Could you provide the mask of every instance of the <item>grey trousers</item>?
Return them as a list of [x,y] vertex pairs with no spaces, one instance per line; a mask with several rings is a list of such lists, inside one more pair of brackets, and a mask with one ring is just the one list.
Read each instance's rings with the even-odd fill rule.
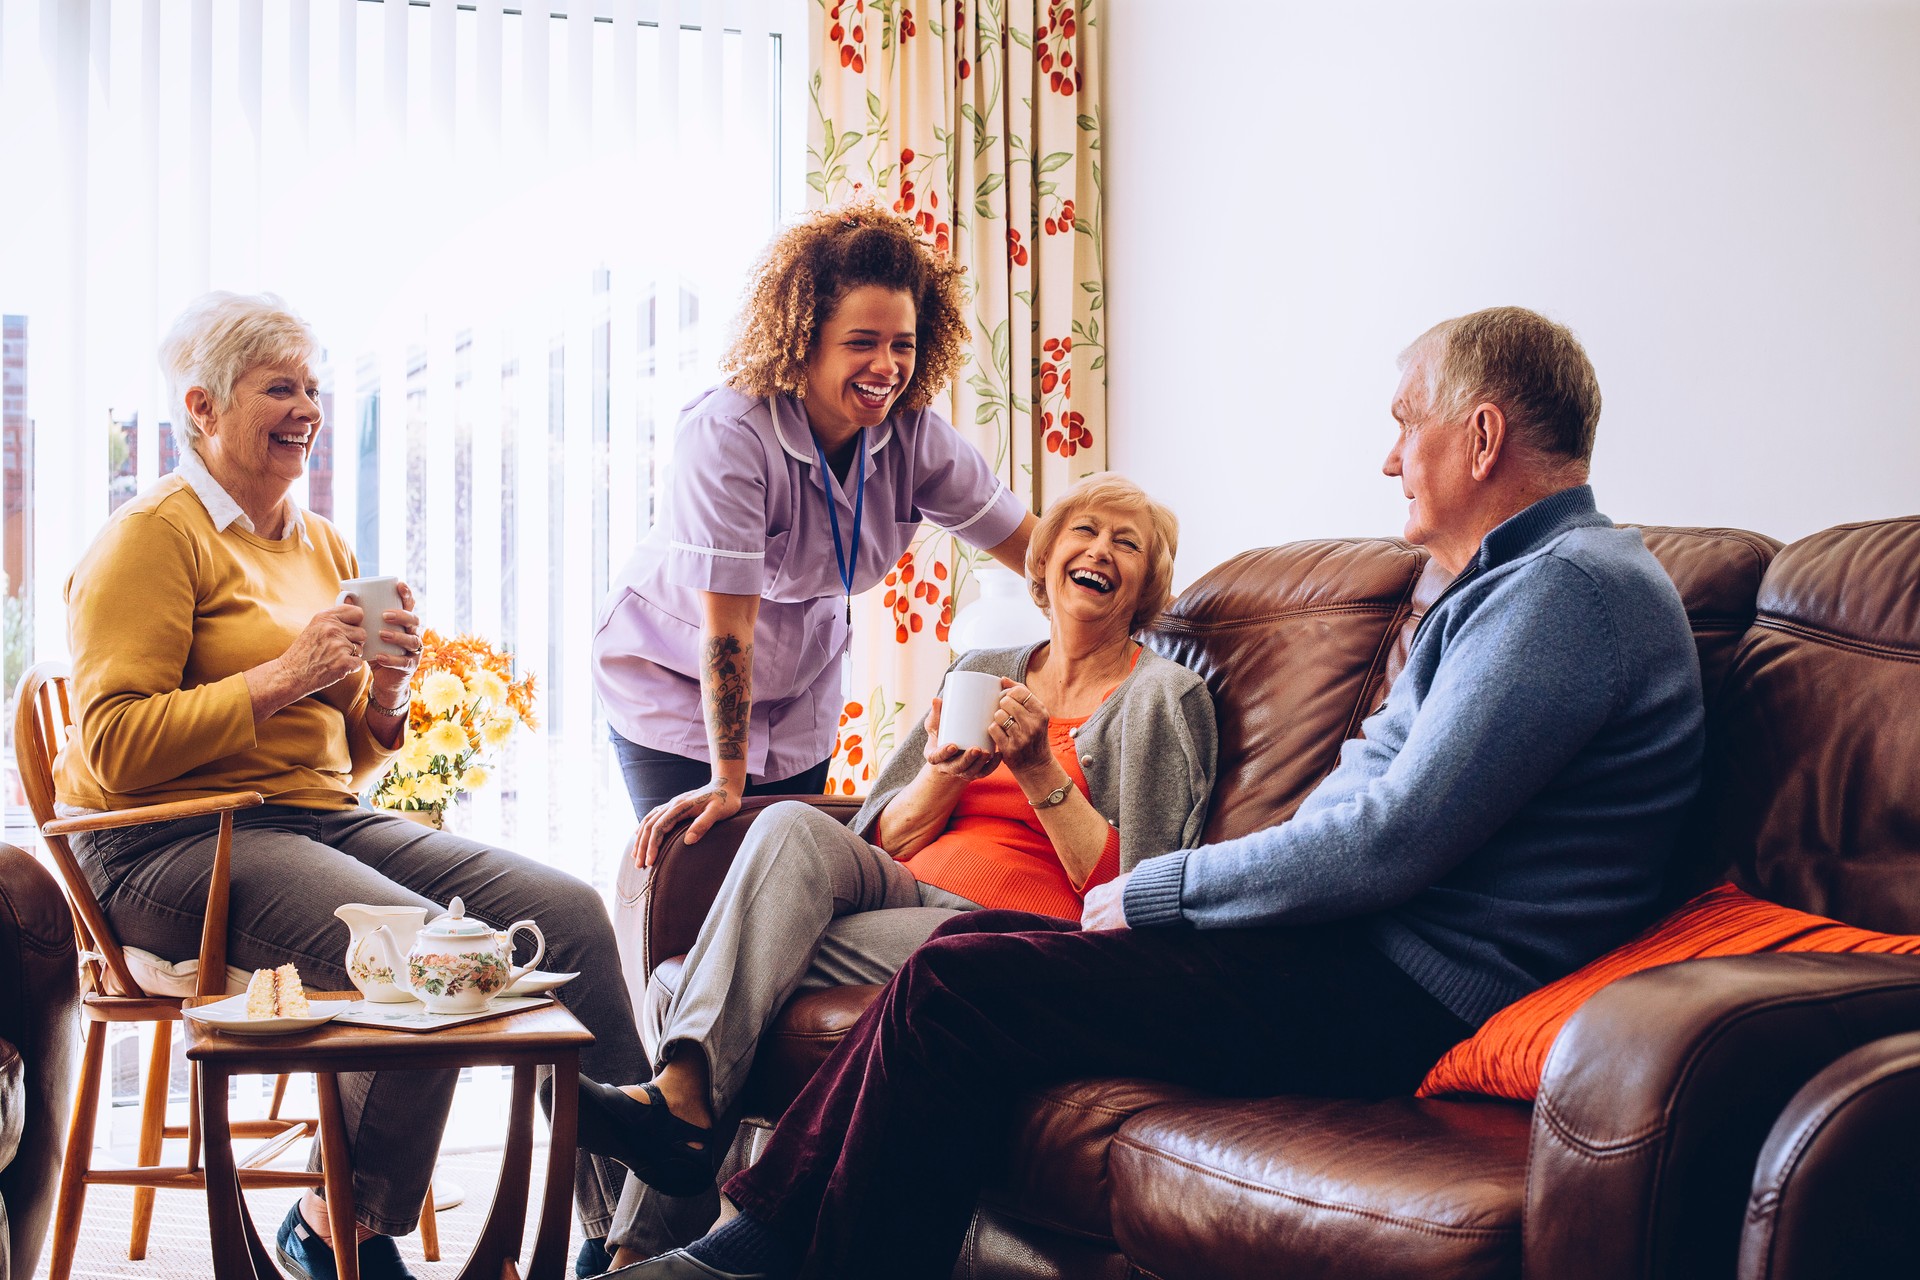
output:
[[[367,809],[317,810],[270,804],[236,813],[230,890],[229,963],[248,970],[295,962],[306,986],[316,990],[351,990],[344,964],[349,930],[332,912],[343,903],[421,906],[438,915],[457,894],[470,915],[498,927],[529,916],[539,923],[549,946],[541,967],[581,975],[555,994],[595,1036],[582,1055],[582,1071],[599,1078],[630,1079],[645,1063],[604,902],[589,885],[532,859]],[[75,837],[74,849],[121,942],[176,960],[196,954],[218,820],[207,817]],[[458,1072],[416,1071],[347,1074],[340,1077],[358,1221],[376,1232],[399,1235],[413,1231],[432,1172]],[[626,1173],[616,1162],[582,1155],[575,1173],[575,1201],[589,1236],[605,1232]]]
[[[657,1070],[673,1055],[698,1049],[708,1060],[715,1115],[730,1112],[747,1080],[759,1041],[790,997],[799,991],[886,982],[940,923],[980,904],[918,881],[904,866],[813,805],[784,801],[761,812],[741,845],[683,968],[679,988],[657,1028],[647,1028]],[[670,1197],[629,1178],[607,1244],[655,1254],[703,1235],[719,1215],[718,1188],[691,1197]]]

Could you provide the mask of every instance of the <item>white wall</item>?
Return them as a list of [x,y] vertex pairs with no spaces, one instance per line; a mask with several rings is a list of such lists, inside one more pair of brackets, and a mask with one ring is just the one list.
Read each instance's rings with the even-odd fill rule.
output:
[[1302,537],[1397,533],[1405,512],[1397,482],[1381,477],[1397,352],[1432,321],[1493,304],[1531,305],[1574,327],[1595,361],[1605,398],[1593,479],[1604,511],[1623,521],[1747,526],[1789,540],[1838,521],[1920,512],[1920,3],[1490,0],[1109,0],[1098,12],[1106,35],[1106,195],[1111,462],[1174,504],[1185,524],[1180,585],[1239,549]]

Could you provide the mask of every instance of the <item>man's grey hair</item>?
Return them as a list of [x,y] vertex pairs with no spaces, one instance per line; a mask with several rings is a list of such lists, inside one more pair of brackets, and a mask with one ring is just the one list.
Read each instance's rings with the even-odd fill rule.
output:
[[193,300],[174,322],[158,349],[159,361],[168,383],[176,442],[197,452],[202,433],[184,404],[187,391],[196,386],[205,389],[218,411],[231,405],[233,384],[249,369],[263,363],[306,363],[320,348],[312,329],[275,294],[245,295],[216,290]]
[[1447,419],[1464,414],[1475,405],[1489,402],[1499,407],[1519,440],[1541,453],[1562,460],[1586,463],[1592,456],[1602,397],[1593,366],[1571,329],[1521,307],[1496,307],[1440,322],[1414,341],[1400,356],[1400,367],[1423,360],[1430,412]]

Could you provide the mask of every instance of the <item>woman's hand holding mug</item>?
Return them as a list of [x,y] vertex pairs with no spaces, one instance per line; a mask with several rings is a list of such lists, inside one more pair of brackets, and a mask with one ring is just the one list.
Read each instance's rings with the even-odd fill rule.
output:
[[1030,688],[1012,679],[1001,678],[1001,695],[988,731],[995,748],[1016,775],[1050,767],[1054,762],[1048,736],[1051,715]]
[[943,699],[935,697],[926,720],[927,744],[924,755],[927,765],[933,774],[957,788],[965,786],[990,774],[1000,763],[1000,756],[990,749],[963,747],[953,742],[942,740],[941,727]]
[[[344,607],[359,613],[357,630],[363,659],[372,669],[372,693],[374,701],[389,706],[399,703],[407,690],[424,646],[419,633],[420,620],[413,611],[416,599],[408,584],[396,578],[363,578],[344,581],[336,608]],[[376,616],[378,621],[377,638],[368,638]]]

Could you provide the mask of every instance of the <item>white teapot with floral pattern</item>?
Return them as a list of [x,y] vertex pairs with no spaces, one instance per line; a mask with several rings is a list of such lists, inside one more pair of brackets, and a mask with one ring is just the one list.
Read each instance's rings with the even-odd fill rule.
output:
[[[383,925],[366,934],[366,945],[395,972],[400,984],[433,1013],[474,1013],[484,1011],[494,997],[537,966],[545,951],[544,936],[532,919],[519,921],[500,931],[465,915],[463,899],[454,897],[447,912],[421,928],[402,961],[391,932]],[[512,935],[523,930],[532,933],[536,948],[528,964],[512,966]]]

